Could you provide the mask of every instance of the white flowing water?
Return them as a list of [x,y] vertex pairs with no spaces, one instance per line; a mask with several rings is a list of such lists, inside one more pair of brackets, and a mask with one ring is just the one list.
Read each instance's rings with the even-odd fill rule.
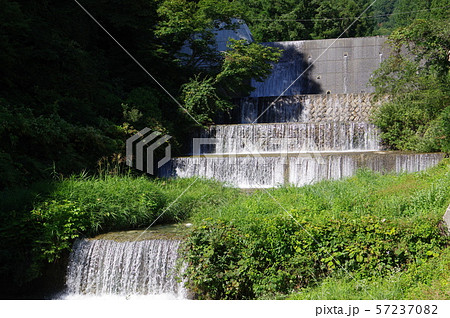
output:
[[443,158],[443,154],[437,153],[416,154],[393,152],[341,152],[334,153],[322,152],[312,152],[310,153],[298,153],[262,155],[258,154],[229,156],[211,155],[206,155],[191,157],[174,158],[166,168],[160,171],[160,175],[168,177],[189,177],[198,176],[221,181],[240,188],[268,188],[286,184],[301,186],[324,180],[333,180],[354,175],[359,168],[367,168],[381,173],[390,172],[414,172],[423,170],[436,165]]
[[372,124],[364,122],[324,122],[320,123],[290,123],[256,124],[224,125],[212,126],[201,136],[204,138],[217,138],[217,143],[205,149],[204,153],[226,154],[265,153],[279,153],[325,151],[375,151],[380,150],[380,143],[378,133],[378,129]]
[[128,298],[145,297],[163,299],[184,299],[188,295],[183,283],[176,280],[174,270],[178,255],[177,251],[180,241],[176,240],[148,240],[129,242],[119,242],[112,240],[82,239],[75,242],[70,256],[66,279],[67,291],[61,298],[66,299],[101,297],[105,298],[118,297]]
[[383,173],[390,172],[402,173],[403,172],[414,172],[421,171],[434,166],[443,158],[443,154],[436,153],[424,154],[409,154],[390,152],[384,153],[330,154],[324,154],[318,153],[313,157],[304,157],[298,156],[289,158],[289,172],[287,177],[291,185],[301,186],[324,180],[335,180],[354,175],[358,169],[364,168]]
[[211,179],[215,179],[227,183],[232,186],[236,186],[242,188],[267,188],[276,186],[284,183],[284,167],[287,159],[279,156],[248,156],[222,156],[208,157],[204,156],[196,157],[183,157],[173,159],[169,164],[165,166],[165,170],[160,170],[160,175],[167,177],[189,177],[198,176]]

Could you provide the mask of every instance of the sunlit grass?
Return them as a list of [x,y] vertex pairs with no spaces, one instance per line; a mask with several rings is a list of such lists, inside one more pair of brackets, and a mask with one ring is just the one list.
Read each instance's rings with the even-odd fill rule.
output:
[[421,264],[416,264],[412,266],[406,271],[395,273],[387,277],[376,277],[369,279],[356,279],[352,278],[351,273],[341,273],[335,276],[327,278],[313,286],[294,292],[288,296],[278,297],[282,299],[309,300],[333,300],[346,299],[351,300],[364,299],[368,300],[375,299],[387,299],[391,300],[408,299],[450,299],[450,247],[448,247],[437,257],[431,259]]
[[361,170],[357,175],[344,180],[332,181],[325,181],[315,184],[302,187],[287,187],[265,190],[258,190],[250,194],[237,196],[213,209],[201,209],[192,217],[197,221],[207,218],[223,218],[237,221],[253,216],[286,214],[287,215],[300,215],[310,218],[349,218],[362,216],[368,214],[384,218],[409,219],[425,215],[432,216],[438,216],[442,214],[444,208],[450,204],[450,166],[447,159],[438,166],[423,172],[398,175],[394,174],[382,175],[371,171]]
[[[250,193],[226,186],[216,181],[192,178],[186,179],[154,179],[143,176],[104,174],[97,176],[78,175],[58,181],[38,183],[29,188],[0,192],[0,209],[2,213],[2,240],[17,260],[28,258],[31,249],[35,258],[49,255],[48,261],[57,259],[61,251],[68,251],[74,238],[82,236],[91,236],[110,231],[146,228],[150,225],[185,222],[190,221],[196,227],[209,220],[219,220],[236,228],[242,233],[250,235],[246,239],[250,244],[267,239],[258,237],[258,231],[269,236],[275,250],[278,243],[290,248],[290,241],[278,229],[284,229],[289,233],[298,220],[313,232],[315,227],[326,230],[338,222],[352,231],[352,223],[369,221],[373,224],[386,224],[412,236],[409,248],[414,253],[416,236],[433,232],[450,202],[450,160],[446,159],[438,166],[419,173],[383,175],[362,169],[354,176],[343,180],[322,182],[298,188],[289,186],[265,190],[257,190]],[[321,277],[294,291],[289,297],[297,299],[393,299],[426,298],[435,299],[449,297],[450,259],[448,248],[431,253],[430,260],[415,261],[402,267],[402,271],[391,273],[387,277],[367,276],[354,280],[340,273]],[[417,246],[426,252],[420,241]],[[287,257],[283,262],[290,263]]]

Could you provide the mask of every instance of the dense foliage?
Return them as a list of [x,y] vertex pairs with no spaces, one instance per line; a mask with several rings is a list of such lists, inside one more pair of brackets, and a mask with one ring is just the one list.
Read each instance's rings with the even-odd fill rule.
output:
[[[414,281],[435,283],[438,290],[449,291],[443,281],[435,281],[424,273],[448,260],[447,239],[439,234],[439,220],[445,206],[449,204],[449,162],[429,172],[393,177],[363,172],[347,181],[325,182],[301,189],[287,188],[244,194],[211,181],[177,180],[173,181],[151,180],[105,169],[104,164],[113,158],[117,168],[123,165],[124,140],[144,127],[172,135],[173,145],[182,145],[195,124],[211,123],[216,112],[231,109],[230,99],[250,92],[250,78],[263,79],[280,54],[276,50],[233,40],[227,53],[213,50],[215,28],[235,27],[239,17],[248,22],[256,41],[296,40],[337,37],[373,0],[312,1],[271,0],[196,0],[79,1],[160,83],[155,82],[73,1],[0,0],[0,190],[0,221],[0,284],[9,294],[43,274],[44,266],[61,258],[77,237],[94,235],[106,231],[146,227],[157,218],[159,223],[176,222],[190,218],[196,225],[184,247],[183,255],[190,265],[186,273],[190,287],[199,298],[244,299],[300,291],[295,297],[306,298],[335,282],[343,282],[353,287],[342,275],[349,271],[359,281],[367,280],[376,286],[379,273],[398,278],[401,290]],[[398,26],[403,27],[392,34],[393,54],[373,80],[379,95],[391,95],[391,102],[382,107],[375,120],[382,130],[384,140],[393,148],[429,151],[450,151],[449,67],[448,60],[449,45],[448,0],[379,0],[342,36],[346,37],[388,34]],[[101,167],[97,177],[66,177],[73,172]],[[181,53],[186,43],[193,53],[188,55]],[[186,114],[177,102],[190,112],[193,118]],[[448,268],[441,267],[440,273],[448,273]]]
[[431,258],[418,264],[414,264],[404,271],[396,272],[386,276],[371,277],[370,279],[353,279],[347,275],[338,275],[324,279],[320,284],[315,284],[294,293],[286,297],[281,296],[280,299],[295,299],[320,300],[333,299],[337,300],[341,299],[358,300],[365,299],[369,300],[378,299],[387,299],[391,300],[408,299],[414,300],[421,299],[435,299],[448,300],[450,296],[450,290],[449,286],[450,276],[450,247],[440,251],[440,256]]
[[144,228],[156,220],[160,224],[189,220],[195,226],[186,241],[182,252],[183,260],[189,265],[185,273],[191,289],[199,298],[242,299],[266,297],[302,290],[313,292],[324,278],[325,285],[332,279],[345,279],[352,277],[359,281],[373,280],[382,273],[384,278],[406,271],[420,275],[422,265],[442,254],[449,240],[441,233],[441,216],[450,201],[450,166],[447,159],[437,167],[422,173],[383,176],[363,170],[357,176],[341,181],[328,181],[301,188],[283,188],[247,194],[212,181],[187,179],[169,180],[156,180],[128,175],[105,174],[95,178],[82,175],[55,182],[36,183],[32,188],[0,192],[0,209],[4,212],[0,230],[0,280],[10,296],[22,286],[43,275],[47,263],[56,261],[70,249],[74,239],[110,231]]
[[450,24],[449,20],[430,19],[428,20],[417,20],[409,26],[395,30],[389,38],[391,53],[389,57],[376,72],[372,82],[376,89],[377,94],[381,96],[390,96],[390,101],[382,105],[377,111],[374,117],[374,122],[381,130],[381,136],[385,143],[393,149],[423,151],[439,151],[450,152],[450,73]]
[[382,176],[368,172],[361,172],[356,176],[344,181],[322,182],[318,184],[301,188],[284,188],[265,191],[260,190],[249,196],[242,196],[223,206],[194,215],[195,229],[184,244],[183,255],[189,266],[184,274],[189,280],[189,287],[199,298],[218,299],[249,299],[257,297],[268,297],[318,285],[326,277],[343,276],[361,280],[370,280],[381,276],[386,277],[407,270],[440,255],[449,242],[447,237],[443,236],[440,227],[442,215],[450,201],[450,168],[448,161],[432,171],[397,177],[393,176]]
[[222,53],[224,60],[219,71],[216,74],[211,72],[203,78],[198,75],[182,86],[182,99],[186,108],[192,116],[202,123],[211,123],[216,113],[230,111],[233,107],[231,99],[233,97],[246,96],[252,89],[249,83],[252,78],[258,81],[262,81],[271,73],[272,65],[266,62],[276,62],[280,56],[278,48],[264,47],[255,43],[246,44],[244,40],[231,40],[229,46],[230,50]]
[[[407,26],[416,19],[421,18],[426,19],[434,17],[448,18],[449,0],[376,0],[315,0],[311,1],[303,0],[239,0],[234,1],[245,7],[243,14],[251,30],[256,41],[260,42],[302,40],[312,39],[333,38],[340,36],[345,37],[355,37],[377,35],[389,35],[395,28]],[[360,16],[366,8],[368,8],[358,21],[357,21],[343,34],[344,30]]]
[[[230,107],[230,98],[249,91],[248,83],[251,77],[265,77],[270,71],[270,63],[277,59],[277,54],[256,44],[235,43],[236,52],[226,54],[238,57],[235,62],[213,49],[214,37],[212,30],[222,21],[222,27],[233,27],[230,18],[237,16],[237,9],[225,0],[179,1],[140,0],[131,2],[86,0],[80,2],[105,28],[159,83],[150,78],[74,1],[24,1],[2,0],[0,4],[0,123],[0,188],[28,184],[39,179],[50,178],[53,173],[65,174],[95,168],[97,161],[104,157],[123,154],[125,138],[145,127],[172,135],[173,146],[182,145],[187,137],[185,132],[197,124],[171,97],[186,105],[201,124],[210,121],[216,111]],[[194,85],[196,77],[204,81],[214,77],[213,91],[205,100],[187,97],[187,87]],[[186,42],[195,50],[188,59],[179,55],[180,50]],[[212,99],[215,107],[209,108]],[[162,91],[160,84],[168,91]]]
[[[85,175],[75,176],[60,181],[35,183],[30,189],[19,189],[0,192],[0,208],[3,213],[0,229],[0,284],[6,290],[0,290],[0,295],[12,295],[32,280],[42,276],[47,265],[56,261],[69,252],[74,240],[79,237],[89,237],[110,231],[145,228],[151,224],[163,224],[179,222],[205,206],[211,207],[223,200],[228,200],[239,190],[227,188],[216,182],[198,180],[190,187],[194,180],[184,179],[169,181],[157,180],[129,175],[116,175],[107,173],[99,177],[89,177]],[[180,193],[188,187],[189,191],[179,198]],[[205,188],[209,189],[205,195]]]

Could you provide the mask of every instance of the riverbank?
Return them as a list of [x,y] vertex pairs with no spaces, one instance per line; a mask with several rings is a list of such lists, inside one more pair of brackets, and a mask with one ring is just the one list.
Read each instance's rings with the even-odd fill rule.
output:
[[[41,278],[69,252],[75,238],[90,237],[113,231],[144,229],[157,220],[154,224],[192,223],[185,235],[182,254],[190,266],[186,272],[190,288],[197,298],[232,299],[277,298],[299,298],[368,297],[365,291],[385,285],[385,293],[376,293],[374,297],[400,299],[416,295],[433,298],[444,297],[448,291],[448,239],[444,234],[442,217],[450,201],[450,161],[446,159],[437,166],[424,172],[396,175],[382,175],[368,171],[361,171],[355,176],[344,180],[323,182],[299,188],[291,187],[258,190],[250,193],[224,186],[217,182],[199,179],[153,180],[143,177],[105,175],[98,177],[75,176],[58,182],[36,184],[28,189],[19,189],[0,193],[2,217],[1,248],[1,286],[10,286],[1,293],[16,299]],[[329,286],[340,283],[344,289],[330,290]],[[423,293],[415,292],[413,288],[422,288]],[[402,281],[398,286],[392,282]]]

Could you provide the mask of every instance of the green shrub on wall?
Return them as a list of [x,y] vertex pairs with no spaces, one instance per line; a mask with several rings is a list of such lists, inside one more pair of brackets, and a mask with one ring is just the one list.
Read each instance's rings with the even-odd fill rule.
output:
[[389,37],[388,42],[391,50],[388,59],[382,62],[380,68],[374,72],[371,82],[379,96],[390,95],[390,101],[384,104],[375,112],[373,122],[380,128],[382,140],[392,149],[425,152],[431,152],[435,151],[448,152],[450,148],[449,121],[450,108],[449,104],[450,72],[448,60],[448,50],[450,43],[450,24],[448,19],[437,19],[433,16],[433,19],[415,21],[409,25],[395,30]]

